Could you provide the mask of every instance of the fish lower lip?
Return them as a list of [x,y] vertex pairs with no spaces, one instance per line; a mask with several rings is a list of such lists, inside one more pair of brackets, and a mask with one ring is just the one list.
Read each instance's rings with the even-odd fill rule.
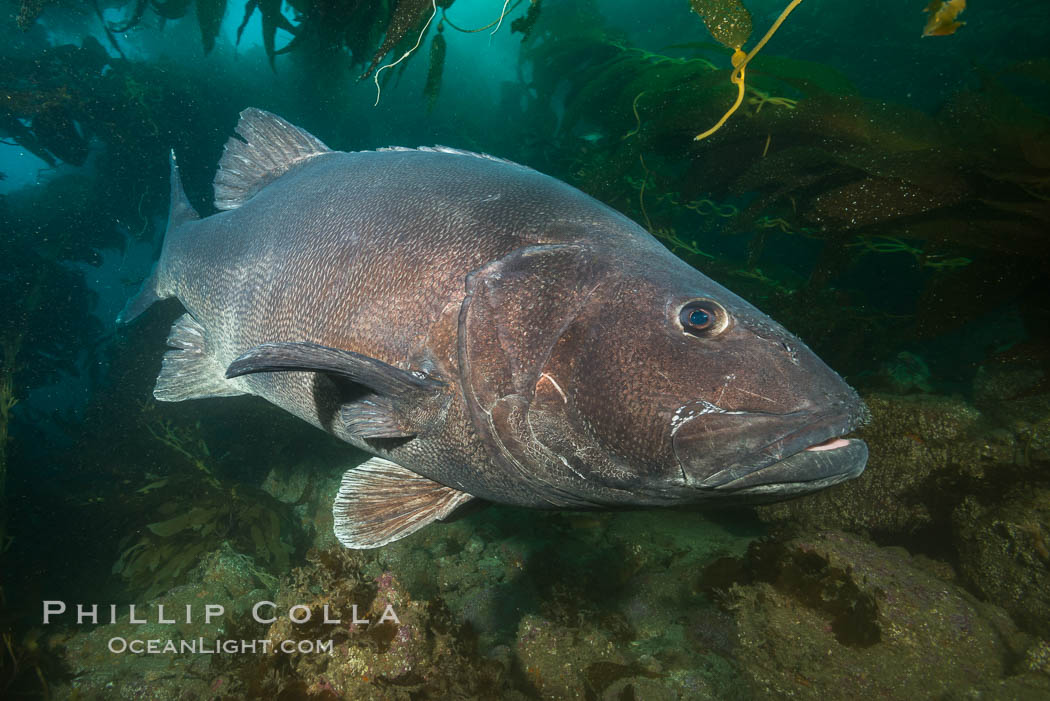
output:
[[843,438],[831,438],[823,442],[816,444],[805,449],[807,451],[821,451],[834,450],[849,445],[849,441]]
[[700,487],[731,491],[757,487],[772,491],[779,485],[809,483],[819,483],[826,485],[857,476],[863,471],[868,455],[867,446],[862,440],[834,438],[814,446],[817,450],[805,449],[770,465],[758,469],[738,472],[727,470],[712,476],[700,483]]

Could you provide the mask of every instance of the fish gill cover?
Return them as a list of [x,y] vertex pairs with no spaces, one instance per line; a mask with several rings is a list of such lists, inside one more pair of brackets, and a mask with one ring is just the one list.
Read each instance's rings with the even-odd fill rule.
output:
[[[6,0],[0,24],[0,300],[0,698],[644,698],[1050,698],[1050,320],[1046,294],[1050,176],[1050,9],[1030,1],[845,3],[771,0],[668,2],[230,0],[98,2]],[[190,204],[204,216],[213,215],[211,185],[224,145],[247,107],[265,108],[341,151],[438,144],[503,157],[559,179],[627,215],[688,264],[745,298],[795,334],[859,391],[870,411],[868,468],[856,479],[792,502],[724,511],[544,512],[495,506],[428,528],[378,550],[346,550],[333,536],[332,502],[344,472],[370,457],[252,396],[162,404],[151,399],[165,335],[184,310],[167,301],[124,329],[112,322],[160,255],[169,203],[168,152],[175,149]],[[192,652],[136,654],[119,645],[150,642],[197,645]],[[223,642],[257,642],[256,650],[205,654]],[[77,621],[76,605],[97,606],[97,619]],[[387,322],[408,327],[419,317],[409,312]]]

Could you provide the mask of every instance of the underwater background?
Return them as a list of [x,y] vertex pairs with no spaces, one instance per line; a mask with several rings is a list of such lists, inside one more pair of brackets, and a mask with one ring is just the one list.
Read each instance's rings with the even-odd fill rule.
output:
[[[1050,6],[1038,1],[798,2],[739,78],[733,49],[751,50],[789,5],[785,0],[357,0],[2,0],[0,35],[0,698],[104,699],[1050,699],[1050,43]],[[873,419],[860,433],[872,449],[868,469],[854,481],[784,504],[709,512],[549,513],[494,506],[372,552],[343,550],[332,534],[331,501],[342,473],[368,457],[259,399],[244,397],[158,405],[151,396],[169,327],[183,310],[168,300],[127,328],[113,322],[158,255],[168,209],[168,151],[176,150],[189,199],[202,214],[211,213],[211,183],[224,144],[246,106],[273,111],[340,150],[439,144],[502,156],[564,180],[632,217],[682,258],[794,331],[864,396]],[[292,641],[292,652],[156,654],[111,651],[113,639]],[[392,605],[401,624],[346,625],[352,604],[374,622]],[[174,612],[196,607],[191,622],[159,623],[157,603]],[[100,605],[99,625],[76,624],[75,604]],[[276,621],[258,624],[250,610],[260,600],[276,603]],[[44,601],[64,601],[70,612],[44,624]],[[740,105],[719,129],[699,140],[739,97]],[[343,626],[322,623],[323,607],[343,613]],[[295,625],[287,611],[306,606],[312,621]],[[206,623],[203,605],[222,604],[224,616]],[[131,623],[130,603],[148,623]]]

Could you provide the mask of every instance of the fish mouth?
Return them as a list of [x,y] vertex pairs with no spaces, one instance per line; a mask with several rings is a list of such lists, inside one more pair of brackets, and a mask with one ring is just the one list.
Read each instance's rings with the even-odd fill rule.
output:
[[[868,458],[868,448],[863,440],[844,437],[864,421],[865,411],[853,411],[851,406],[841,406],[827,413],[794,412],[786,414],[766,414],[755,412],[727,412],[698,416],[673,436],[675,452],[680,462],[685,483],[688,487],[711,494],[764,494],[777,498],[810,492],[854,478],[863,472]],[[712,472],[710,464],[703,464],[710,459],[727,466]],[[727,446],[738,445],[738,450],[728,450]]]
[[835,437],[809,447],[771,464],[739,474],[735,469],[724,470],[700,482],[697,486],[722,492],[748,491],[754,493],[769,492],[776,493],[813,491],[851,479],[861,474],[865,468],[868,456],[868,448],[863,440]]

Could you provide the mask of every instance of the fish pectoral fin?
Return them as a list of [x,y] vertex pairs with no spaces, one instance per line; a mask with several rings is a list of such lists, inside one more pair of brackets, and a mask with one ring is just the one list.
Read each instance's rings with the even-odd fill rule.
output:
[[263,343],[240,355],[226,370],[226,378],[232,378],[253,373],[291,371],[321,372],[345,377],[381,395],[393,397],[403,397],[411,394],[436,392],[445,386],[445,382],[423,373],[400,369],[377,359],[354,352],[307,342]]
[[377,359],[354,352],[307,342],[262,343],[241,355],[226,369],[226,377],[231,378],[254,373],[295,371],[316,372],[346,378],[372,392],[346,404],[340,409],[340,419],[346,432],[362,439],[411,437],[419,433],[421,426],[419,409],[425,407],[431,398],[437,396],[445,385],[443,381],[421,372],[413,372],[395,367]]
[[346,472],[333,506],[334,526],[335,535],[344,546],[354,549],[377,548],[405,537],[433,522],[446,520],[460,507],[475,498],[471,495],[440,484],[380,457],[373,457],[361,465]]
[[164,354],[161,370],[153,392],[155,398],[160,401],[180,401],[188,399],[235,396],[245,394],[225,377],[222,364],[209,350],[205,329],[187,312],[177,320],[172,327],[167,342],[173,349]]

